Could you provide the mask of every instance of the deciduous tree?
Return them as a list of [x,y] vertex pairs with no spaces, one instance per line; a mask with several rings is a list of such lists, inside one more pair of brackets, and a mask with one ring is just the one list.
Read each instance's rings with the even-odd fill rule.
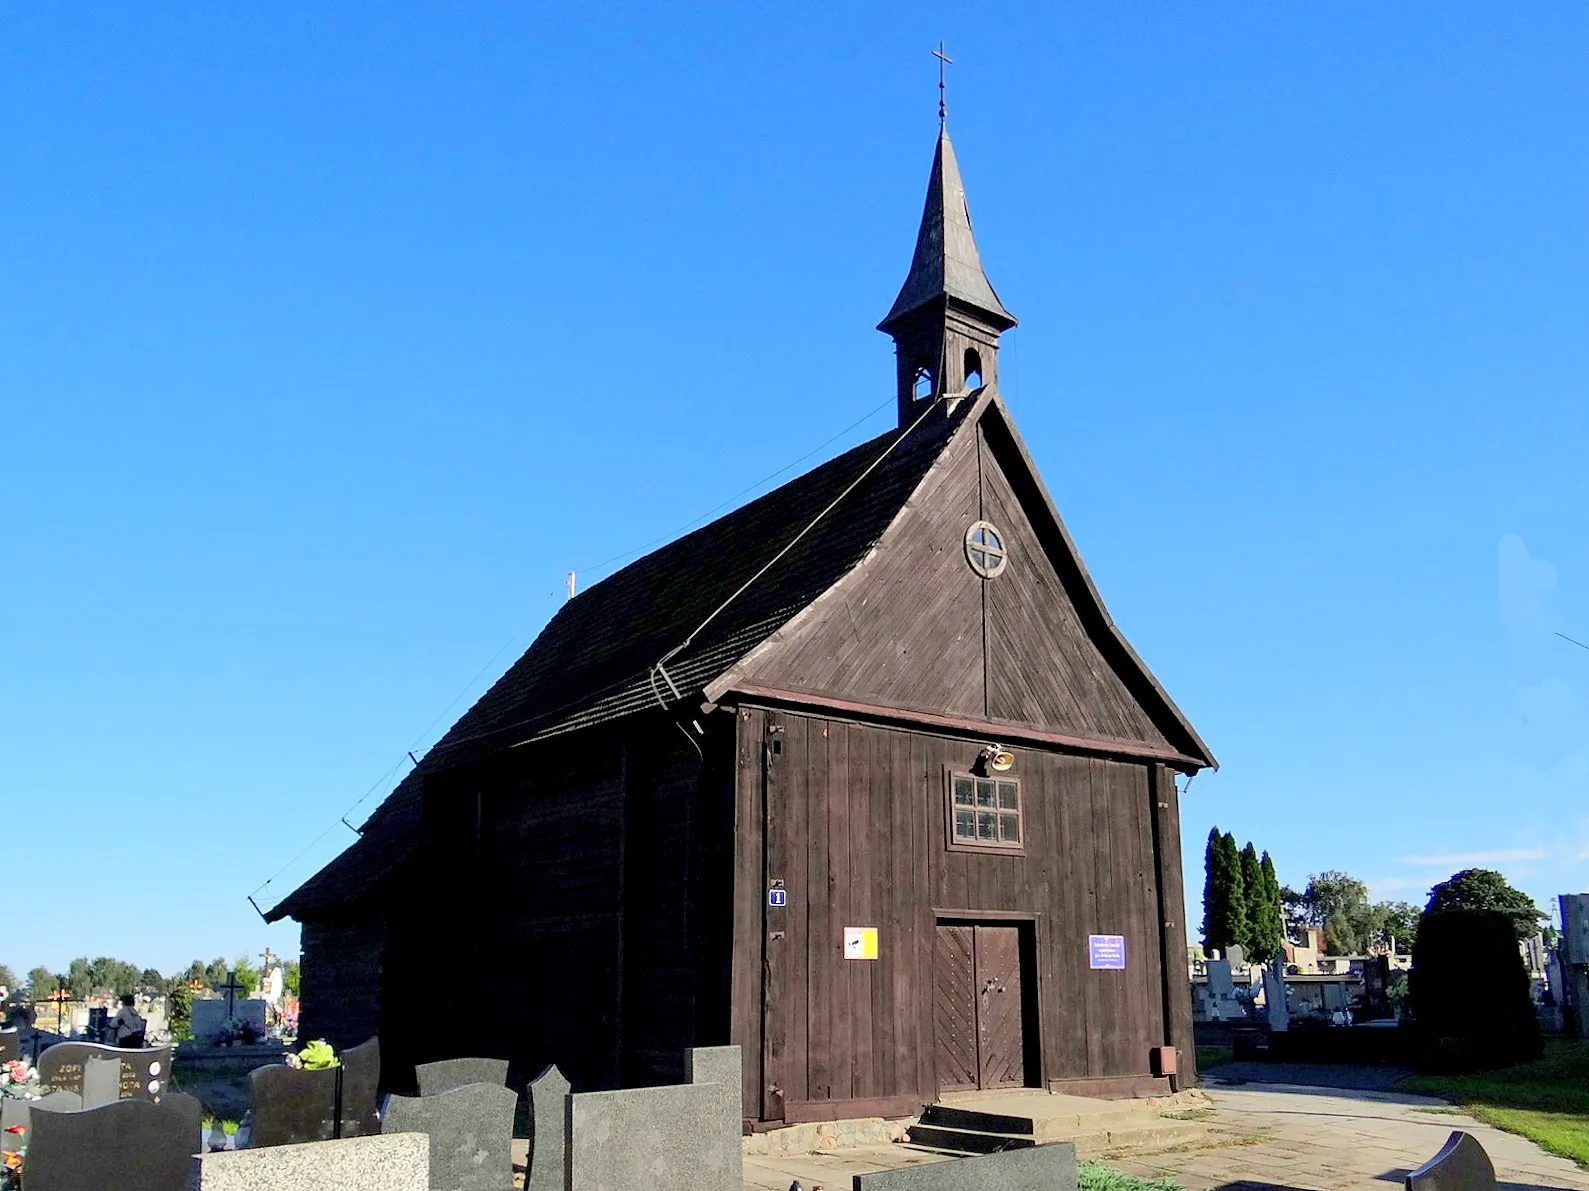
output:
[[1501,873],[1477,868],[1463,870],[1432,888],[1424,913],[1431,914],[1446,910],[1457,909],[1501,912],[1512,921],[1519,940],[1529,939],[1541,931],[1541,922],[1547,918],[1528,895],[1510,885]]

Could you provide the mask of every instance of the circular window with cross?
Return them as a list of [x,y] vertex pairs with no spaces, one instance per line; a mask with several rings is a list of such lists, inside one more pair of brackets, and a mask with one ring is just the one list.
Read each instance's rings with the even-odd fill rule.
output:
[[986,521],[979,521],[972,524],[965,535],[965,550],[968,563],[975,572],[984,579],[990,579],[999,575],[1005,568],[1008,558],[1001,531]]

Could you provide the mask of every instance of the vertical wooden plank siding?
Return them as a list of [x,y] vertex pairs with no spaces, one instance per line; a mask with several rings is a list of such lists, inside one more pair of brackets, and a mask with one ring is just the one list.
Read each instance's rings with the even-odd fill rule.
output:
[[742,1049],[743,1103],[746,1114],[759,1117],[762,1094],[761,1062],[762,1050],[762,924],[761,905],[762,847],[761,769],[766,717],[761,709],[743,708],[738,714],[735,798],[735,858],[733,888],[733,930],[731,1040]]
[[1149,793],[1154,822],[1155,859],[1157,868],[1162,947],[1161,979],[1164,1001],[1164,1042],[1178,1049],[1178,1087],[1193,1087],[1198,1081],[1190,988],[1186,962],[1185,909],[1182,877],[1178,794],[1174,772],[1161,764],[1152,768],[1152,781]]
[[[1034,970],[1019,972],[1020,982],[1040,998],[1035,1037],[1022,1064],[1029,1081],[1147,1078],[1151,1051],[1166,1039],[1166,947],[1163,929],[1167,868],[1179,866],[1154,837],[1162,829],[1148,764],[1025,749],[1014,749],[1024,814],[1024,847],[1019,853],[949,850],[945,810],[945,773],[970,769],[980,743],[796,712],[741,710],[739,819],[740,897],[754,909],[754,927],[739,926],[735,994],[753,998],[735,1038],[765,1065],[749,1102],[768,1119],[813,1119],[814,1106],[829,1102],[832,1116],[850,1115],[843,1102],[865,1105],[936,1095],[938,1045],[934,996],[936,907],[959,921],[977,921],[977,913],[1026,916]],[[1092,971],[1088,962],[1090,934],[1123,935],[1128,965],[1124,971]],[[875,925],[880,933],[877,961],[843,959],[842,928]],[[746,764],[746,755],[761,753],[770,724],[782,725],[782,752],[769,763],[764,807],[761,766]],[[783,917],[765,909],[765,881],[782,875],[790,899]],[[766,1032],[744,1020],[766,1013]],[[766,948],[765,985],[757,972]],[[764,932],[786,931],[782,940],[761,937]]]

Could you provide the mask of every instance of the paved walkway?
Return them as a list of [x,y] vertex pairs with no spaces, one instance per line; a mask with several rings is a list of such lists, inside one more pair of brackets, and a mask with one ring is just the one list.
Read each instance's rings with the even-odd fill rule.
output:
[[1489,1154],[1502,1187],[1515,1191],[1554,1189],[1589,1191],[1589,1173],[1568,1160],[1554,1157],[1527,1140],[1483,1124],[1433,1099],[1387,1092],[1289,1085],[1220,1086],[1212,1083],[1204,1087],[1214,1105],[1207,1118],[1211,1133],[1206,1144],[1167,1153],[1109,1156],[1110,1163],[1137,1175],[1169,1175],[1190,1191],[1260,1191],[1385,1191],[1401,1185],[1407,1172],[1434,1154],[1454,1128],[1474,1134]]
[[[1105,1155],[1104,1161],[1139,1176],[1168,1175],[1189,1191],[1388,1191],[1401,1187],[1407,1172],[1437,1152],[1454,1128],[1474,1134],[1490,1156],[1506,1191],[1589,1191],[1589,1171],[1547,1153],[1525,1139],[1484,1125],[1436,1100],[1386,1091],[1277,1084],[1230,1086],[1205,1085],[1212,1107],[1190,1115],[1207,1125],[1204,1140],[1162,1151],[1144,1150]],[[746,1155],[743,1182],[747,1191],[785,1191],[796,1177],[807,1190],[819,1185],[826,1191],[848,1191],[852,1176],[936,1159],[902,1145],[880,1145],[785,1157]]]

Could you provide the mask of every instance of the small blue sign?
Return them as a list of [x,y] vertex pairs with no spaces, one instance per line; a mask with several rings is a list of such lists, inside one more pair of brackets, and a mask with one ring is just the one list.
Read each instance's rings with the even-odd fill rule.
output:
[[769,906],[778,907],[783,907],[787,905],[787,894],[786,890],[779,888],[775,888],[768,891],[768,902]]
[[1091,969],[1114,970],[1126,970],[1126,944],[1124,936],[1114,935],[1089,935],[1089,965]]

